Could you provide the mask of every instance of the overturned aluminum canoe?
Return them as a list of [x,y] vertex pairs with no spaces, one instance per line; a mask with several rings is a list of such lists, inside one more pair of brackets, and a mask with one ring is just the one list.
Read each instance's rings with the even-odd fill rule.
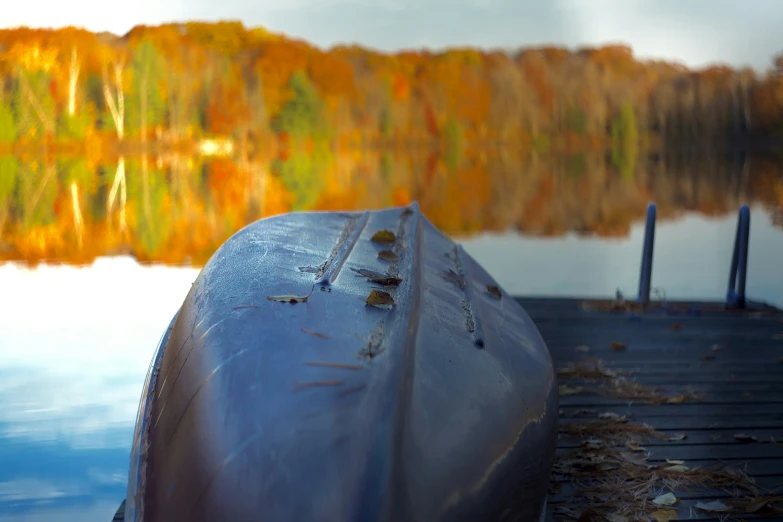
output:
[[221,246],[201,272],[158,347],[142,395],[133,443],[125,521],[397,522],[537,520],[544,504],[556,437],[557,391],[550,355],[534,324],[516,301],[497,287],[492,278],[454,243],[437,231],[416,206],[365,213],[294,213],[262,220],[243,228]]

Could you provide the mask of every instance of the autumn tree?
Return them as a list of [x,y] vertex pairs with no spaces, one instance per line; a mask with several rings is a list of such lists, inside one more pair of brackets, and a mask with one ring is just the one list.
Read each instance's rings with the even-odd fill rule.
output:
[[[58,100],[58,108],[60,112],[58,120],[58,134],[68,138],[83,139],[92,125],[96,110],[101,104],[87,105],[83,87],[85,79],[95,66],[95,57],[91,52],[99,46],[95,35],[85,30],[72,27],[65,27],[58,32],[58,38],[53,39],[56,44],[59,65],[56,72],[56,79],[60,96]],[[62,93],[66,95],[62,103]]]
[[490,113],[489,117],[491,126],[496,130],[498,139],[502,142],[506,142],[516,129],[520,129],[525,108],[525,103],[528,96],[528,88],[525,83],[522,73],[518,67],[505,55],[496,55],[489,68],[489,73],[493,94],[491,101]]
[[247,120],[247,125],[246,134],[248,138],[252,137],[256,139],[266,135],[270,129],[270,120],[264,91],[264,80],[261,72],[255,73],[251,72],[251,76],[246,85],[247,92],[246,95],[249,112],[249,117]]
[[217,77],[206,92],[207,98],[205,106],[204,119],[205,130],[214,134],[233,137],[237,135],[246,134],[247,129],[251,116],[248,106],[247,94],[244,83],[238,80],[240,74],[226,61],[223,65],[225,73]]
[[18,128],[16,124],[15,118],[10,105],[0,98],[0,143],[4,143],[8,144],[16,141],[18,133]]
[[640,143],[659,143],[667,147],[725,147],[778,131],[783,118],[780,63],[775,62],[768,73],[717,66],[694,71],[672,63],[637,60],[628,46],[618,45],[573,50],[557,47],[529,48],[507,53],[462,49],[381,53],[351,45],[323,51],[305,42],[232,21],[215,23],[173,23],[155,27],[137,26],[122,38],[78,29],[47,30],[22,28],[0,31],[0,108],[7,130],[1,139],[30,143],[52,135],[62,140],[83,139],[94,129],[110,130],[120,142],[129,134],[145,143],[153,127],[159,139],[201,139],[205,133],[244,143],[261,143],[269,128],[281,137],[298,135],[334,137],[333,144],[368,146],[443,144],[447,126],[460,129],[466,148],[491,141],[514,143],[530,140],[534,149],[606,146],[611,140],[611,119],[629,104],[633,110]]
[[127,188],[129,204],[133,206],[134,221],[130,224],[134,232],[139,238],[143,255],[156,255],[168,239],[171,228],[171,219],[167,209],[170,188],[165,173],[155,168],[150,168],[148,157],[144,155],[138,160],[128,162]]
[[125,77],[127,58],[123,49],[110,46],[102,46],[100,50],[102,70],[102,88],[104,99],[110,118],[106,122],[116,133],[118,140],[122,141],[125,134],[126,123],[125,88]]
[[16,156],[4,155],[0,157],[0,237],[7,237],[5,232],[6,226],[13,218],[12,213],[13,208],[17,183],[18,161]]
[[306,138],[312,138],[317,141],[322,141],[328,137],[329,133],[328,123],[325,117],[325,107],[318,93],[306,73],[302,71],[298,71],[291,76],[289,87],[292,93],[291,99],[283,106],[273,123],[273,128],[276,132],[285,133],[295,140],[300,140]]
[[56,118],[55,101],[51,93],[52,73],[56,64],[56,50],[46,47],[42,47],[36,40],[29,44],[16,43],[8,52],[8,56],[15,65],[15,74],[16,80],[13,90],[13,105],[19,132],[32,138],[55,134]]
[[311,210],[326,185],[326,173],[332,161],[331,153],[324,146],[318,146],[312,151],[295,150],[286,160],[278,159],[272,163],[272,172],[278,176],[285,186],[294,196],[292,204],[292,211]]
[[142,143],[147,142],[147,134],[149,127],[162,123],[165,110],[163,97],[164,89],[162,82],[164,77],[165,65],[162,57],[152,42],[143,38],[133,52],[132,64],[133,90],[133,95],[126,99],[129,107],[127,125],[129,129],[138,132]]
[[622,108],[617,116],[613,119],[611,127],[612,145],[612,159],[616,167],[624,177],[628,178],[633,176],[637,158],[639,145],[639,136],[635,114],[633,109],[630,104],[625,104]]

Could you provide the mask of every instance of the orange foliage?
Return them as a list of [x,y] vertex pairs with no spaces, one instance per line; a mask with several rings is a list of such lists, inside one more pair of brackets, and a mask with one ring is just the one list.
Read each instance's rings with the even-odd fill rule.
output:
[[289,98],[288,86],[292,73],[307,68],[307,46],[300,43],[280,40],[268,43],[262,47],[262,52],[255,61],[253,68],[262,78],[264,89],[264,97],[270,114],[276,114]]
[[[13,77],[21,69],[53,71],[51,89],[59,117],[68,105],[71,54],[75,50],[81,73],[76,77],[78,99],[83,99],[91,75],[102,81],[104,68],[114,63],[124,65],[123,88],[131,94],[134,73],[130,61],[131,51],[145,39],[166,59],[166,79],[157,85],[162,99],[170,101],[165,118],[176,138],[198,136],[201,131],[229,135],[239,128],[242,135],[261,142],[269,132],[268,126],[290,98],[288,83],[294,71],[305,71],[326,103],[328,123],[336,130],[334,142],[362,146],[368,143],[430,142],[438,139],[447,121],[457,123],[467,141],[502,140],[518,144],[524,136],[547,134],[551,145],[570,141],[551,135],[567,131],[569,110],[580,109],[588,121],[587,129],[598,138],[579,142],[605,144],[610,121],[623,105],[630,102],[641,124],[640,135],[664,133],[643,118],[653,106],[658,123],[667,123],[666,146],[694,140],[696,135],[714,140],[735,131],[737,120],[751,113],[749,134],[775,133],[783,119],[783,84],[778,73],[761,76],[719,65],[693,72],[678,64],[658,61],[637,61],[628,45],[612,45],[575,51],[553,46],[520,50],[516,54],[455,48],[444,52],[405,51],[394,54],[376,52],[353,45],[323,51],[305,42],[278,35],[261,28],[247,28],[239,21],[193,22],[134,27],[122,38],[71,28],[57,30],[21,28],[0,31],[0,75]],[[95,133],[108,107],[93,84],[90,132]],[[749,94],[753,106],[736,108],[734,99],[744,103]],[[684,118],[697,124],[687,128],[678,122]],[[101,132],[102,139],[119,139],[110,132]],[[200,112],[206,99],[206,118]],[[26,137],[31,143],[42,138]],[[157,137],[167,135],[163,127]]]
[[222,212],[242,212],[246,204],[246,199],[249,183],[249,176],[247,172],[239,169],[235,163],[227,159],[217,159],[209,164],[207,186],[218,209]]
[[296,196],[288,190],[282,180],[274,176],[269,176],[266,181],[264,196],[264,204],[263,217],[267,217],[286,213],[290,211]]
[[394,74],[394,79],[392,85],[392,95],[394,100],[403,102],[408,100],[410,93],[410,84],[407,78],[401,73]]
[[532,86],[541,104],[545,107],[547,111],[552,111],[554,102],[554,93],[548,77],[547,66],[541,54],[530,52],[526,52],[521,55],[519,59],[519,63],[525,76]]
[[244,102],[243,92],[238,84],[221,81],[215,85],[206,108],[206,131],[216,134],[229,135],[240,125],[247,123],[250,112]]
[[483,229],[491,201],[491,183],[484,164],[478,162],[474,162],[464,168],[452,173],[441,172],[433,187],[426,192],[428,197],[422,198],[421,204],[423,213],[445,232],[462,235],[477,232]]
[[395,188],[393,192],[392,199],[392,206],[406,206],[412,203],[412,198],[410,192],[407,188]]
[[308,57],[307,70],[309,77],[315,84],[323,95],[327,97],[352,96],[354,91],[354,84],[353,69],[350,63],[336,56],[326,53],[317,52]]

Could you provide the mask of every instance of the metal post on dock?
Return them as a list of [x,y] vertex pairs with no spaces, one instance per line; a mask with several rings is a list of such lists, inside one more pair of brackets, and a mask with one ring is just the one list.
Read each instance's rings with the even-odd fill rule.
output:
[[748,205],[743,205],[739,210],[737,226],[732,256],[728,288],[726,300],[726,304],[728,308],[740,309],[745,307],[746,302],[745,295],[750,227],[750,210]]
[[656,205],[652,203],[648,205],[647,211],[641,268],[639,286],[638,301],[644,305],[648,304],[650,300],[651,280],[653,253],[656,219]]

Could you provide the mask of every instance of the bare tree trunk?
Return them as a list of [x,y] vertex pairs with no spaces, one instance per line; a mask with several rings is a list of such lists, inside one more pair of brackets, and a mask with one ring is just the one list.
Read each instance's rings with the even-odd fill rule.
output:
[[32,107],[45,131],[47,133],[53,134],[55,130],[55,124],[53,120],[47,116],[43,107],[28,83],[24,74],[19,75],[21,87],[26,98]]
[[169,137],[178,140],[180,135],[181,120],[179,108],[181,93],[181,85],[174,80],[169,79],[168,100],[169,129],[168,133]]
[[121,190],[120,197],[120,231],[125,232],[127,228],[126,213],[127,191],[127,185],[126,180],[124,174],[124,159],[120,158],[123,166],[123,173]]
[[667,119],[665,111],[658,107],[656,111],[659,129],[659,134],[661,142],[661,145],[665,147],[667,136],[667,128],[666,130],[667,123]]
[[117,168],[114,179],[107,201],[107,213],[110,214],[119,190],[120,198],[120,227],[121,231],[125,231],[127,225],[126,222],[126,200],[127,196],[126,191],[125,166],[124,157],[121,156],[118,160]]
[[737,135],[740,131],[741,116],[740,105],[740,99],[741,86],[740,84],[741,80],[735,81],[730,90],[732,106],[732,121],[734,131]]
[[149,186],[149,178],[148,159],[146,154],[142,154],[142,174],[143,196],[143,211],[148,224],[152,225],[152,219]]
[[140,94],[141,98],[140,103],[140,109],[141,113],[140,122],[141,129],[140,127],[141,142],[146,144],[147,120],[147,98],[148,94],[147,90],[148,86],[148,72],[146,69],[142,75],[140,87]]
[[79,201],[78,188],[75,181],[72,181],[70,186],[71,192],[72,206],[74,218],[74,226],[76,230],[78,247],[81,249],[83,245],[83,221]]
[[746,153],[744,159],[741,177],[740,192],[740,196],[743,200],[747,199],[747,191],[749,179],[750,170],[751,166],[751,160],[750,155]]
[[56,176],[56,169],[52,166],[46,166],[45,170],[45,174],[35,193],[33,195],[30,202],[25,205],[24,220],[27,222],[37,206],[39,201],[42,196],[44,190],[50,179]]
[[80,62],[79,64],[76,48],[74,47],[71,53],[71,58],[69,66],[68,91],[68,112],[69,116],[74,116],[76,109],[76,90],[80,69]]
[[116,102],[112,92],[109,83],[108,73],[105,66],[103,72],[103,88],[104,96],[114,122],[118,139],[122,141],[124,134],[124,116],[125,112],[124,99],[124,95],[122,85],[122,76],[124,67],[123,63],[118,62],[113,65],[114,78],[116,91]]
[[742,77],[741,81],[742,101],[745,126],[746,131],[750,131],[752,123],[751,118],[751,106],[749,102],[748,89],[748,84],[746,78]]

